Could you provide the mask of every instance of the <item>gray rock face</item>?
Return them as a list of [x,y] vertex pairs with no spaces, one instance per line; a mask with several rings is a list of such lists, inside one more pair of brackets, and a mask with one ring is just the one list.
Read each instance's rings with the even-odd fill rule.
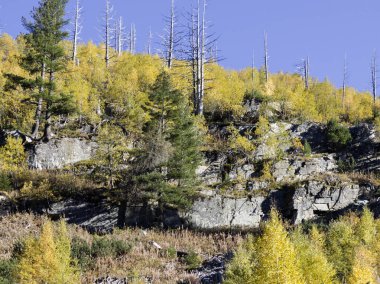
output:
[[12,205],[12,204],[9,198],[4,195],[3,196],[0,192],[0,217],[9,215],[10,213],[11,215]]
[[191,210],[185,216],[190,226],[199,229],[210,229],[249,228],[257,228],[260,222],[263,214],[261,206],[265,199],[264,197],[257,197],[249,199],[245,198],[240,198],[236,199],[217,195],[215,196],[197,200],[193,205]]
[[54,139],[46,143],[40,143],[35,145],[32,150],[30,150],[28,159],[30,167],[36,169],[60,169],[67,165],[73,164],[82,161],[91,159],[95,154],[98,144],[92,141],[83,140],[76,138],[64,138],[60,139]]
[[272,174],[277,182],[288,181],[300,181],[305,180],[311,176],[322,173],[326,173],[334,171],[337,167],[336,162],[333,155],[326,155],[321,157],[306,159],[285,159],[278,162],[274,165]]
[[79,225],[84,228],[85,228],[91,232],[101,233],[105,233],[110,232],[117,226],[119,209],[115,206],[102,202],[97,204],[93,203],[81,202],[72,200],[65,201],[53,204],[51,206],[47,211],[48,215],[53,218],[57,218],[64,217],[67,222]]
[[352,157],[355,162],[354,168],[359,171],[372,172],[380,173],[380,137],[376,134],[376,130],[374,126],[369,124],[362,124],[350,128],[350,130],[353,140],[351,144],[344,153],[340,153],[339,157],[344,161]]
[[307,182],[302,186],[296,189],[293,198],[293,204],[294,212],[293,223],[298,224],[305,220],[309,220],[315,218],[319,214],[343,209],[352,204],[357,200],[360,194],[360,186],[349,182],[340,182],[336,180],[331,182],[336,183],[331,185],[325,181],[311,181]]

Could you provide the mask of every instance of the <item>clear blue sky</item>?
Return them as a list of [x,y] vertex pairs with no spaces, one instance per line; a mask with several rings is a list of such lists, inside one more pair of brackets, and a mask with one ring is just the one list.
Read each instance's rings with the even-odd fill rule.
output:
[[[368,90],[370,83],[370,61],[374,49],[378,49],[380,58],[380,0],[267,0],[263,1],[245,0],[209,0],[208,11],[208,19],[213,25],[212,32],[219,36],[218,47],[221,51],[220,55],[226,59],[220,63],[227,68],[240,69],[251,65],[252,50],[255,49],[256,65],[263,65],[263,35],[264,29],[268,34],[270,61],[270,71],[275,72],[279,71],[294,72],[299,61],[306,56],[310,56],[311,75],[320,79],[329,78],[336,86],[341,86],[344,54],[347,53],[349,73],[349,84],[361,90]],[[169,13],[170,0],[111,0],[115,10],[115,14],[123,16],[127,24],[136,23],[138,51],[144,50],[148,36],[149,26],[151,26],[157,43],[163,28],[163,17]],[[24,30],[21,24],[20,18],[28,15],[33,6],[37,4],[38,0],[0,0],[0,22],[5,32],[15,36]],[[98,43],[101,39],[100,34],[102,14],[105,0],[81,0],[84,9],[83,20],[84,27],[81,37],[83,41],[93,40]],[[178,14],[188,11],[193,0],[176,0]],[[70,0],[67,16],[72,16],[74,0]]]

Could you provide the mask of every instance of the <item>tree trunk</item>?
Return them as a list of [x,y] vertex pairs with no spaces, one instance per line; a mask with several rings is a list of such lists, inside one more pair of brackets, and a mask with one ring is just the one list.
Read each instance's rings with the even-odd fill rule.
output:
[[268,60],[269,62],[268,53],[268,46],[267,37],[267,33],[264,33],[264,50],[265,54],[264,59],[265,77],[266,82],[270,81],[269,80],[269,71]]
[[[37,139],[39,130],[41,117],[42,113],[42,108],[43,100],[41,96],[44,91],[44,86],[41,86],[39,92],[40,92],[40,96],[38,100],[36,109],[35,118],[35,122],[32,129],[32,137],[33,139]],[[44,82],[45,76],[45,63],[42,64],[41,76],[42,82]]]
[[[49,89],[48,92],[48,98],[49,98],[46,103],[45,118],[45,123],[43,139],[44,141],[48,141],[52,138],[51,121],[51,114],[52,116],[51,110],[52,104],[51,100],[52,92],[51,87]],[[54,74],[55,73],[51,72],[49,74],[49,81],[50,85],[51,86],[52,86],[54,79]]]
[[168,68],[171,68],[172,66],[173,61],[174,45],[174,31],[175,19],[174,4],[174,0],[172,0],[171,5],[171,11],[170,26],[170,30],[168,48],[168,55],[167,62]]
[[80,5],[79,0],[77,0],[76,4],[75,19],[73,37],[73,44],[72,59],[74,64],[78,65],[77,58],[77,44],[79,36],[80,28],[80,22],[79,24],[80,19],[80,15],[81,9]]
[[110,4],[109,0],[106,0],[106,6],[105,25],[105,59],[107,69],[109,66],[110,54],[109,56],[110,50],[109,51],[110,41],[110,19]]

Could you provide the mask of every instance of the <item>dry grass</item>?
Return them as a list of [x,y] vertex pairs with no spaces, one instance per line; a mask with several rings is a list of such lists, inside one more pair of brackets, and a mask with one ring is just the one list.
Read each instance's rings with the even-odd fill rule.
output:
[[[111,235],[105,237],[120,240],[132,245],[132,249],[127,255],[113,259],[109,257],[95,259],[90,270],[82,272],[82,283],[92,283],[96,278],[103,277],[108,275],[121,278],[128,277],[136,277],[136,279],[141,279],[141,277],[149,277],[153,279],[153,283],[175,283],[179,280],[191,277],[186,271],[186,265],[175,257],[170,256],[166,250],[170,248],[186,252],[193,251],[200,255],[203,259],[207,259],[214,255],[225,253],[235,248],[244,238],[240,235],[232,235],[221,233],[208,234],[186,230],[163,231],[157,230],[150,230],[144,231],[134,228],[123,230],[117,230]],[[26,214],[19,214],[0,219],[0,259],[10,259],[13,246],[16,242],[30,235],[37,235],[45,218]],[[76,226],[69,226],[71,237],[80,238],[90,243],[94,240],[94,236]],[[160,251],[150,243],[154,241],[162,247]]]

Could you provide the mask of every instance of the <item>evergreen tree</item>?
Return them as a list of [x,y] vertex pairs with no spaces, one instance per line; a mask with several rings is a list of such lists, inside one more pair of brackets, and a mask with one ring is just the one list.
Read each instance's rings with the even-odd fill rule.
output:
[[192,186],[196,180],[196,171],[201,159],[199,150],[200,144],[200,138],[197,130],[194,124],[194,118],[185,97],[181,95],[177,98],[177,107],[173,116],[173,127],[170,133],[169,140],[174,149],[172,157],[168,164],[168,179],[177,181],[178,187],[183,187]]
[[52,137],[51,128],[51,119],[54,114],[66,114],[72,112],[74,109],[70,96],[59,93],[55,83],[57,72],[62,71],[65,67],[67,61],[62,44],[62,41],[67,37],[68,33],[62,30],[68,21],[64,19],[66,5],[69,0],[40,0],[38,7],[33,9],[31,13],[32,21],[30,22],[23,18],[23,25],[29,33],[25,35],[25,54],[22,58],[22,67],[30,73],[36,79],[27,81],[19,78],[19,83],[23,82],[23,86],[26,86],[32,89],[37,89],[37,93],[33,94],[31,99],[35,100],[36,108],[35,119],[35,123],[32,130],[32,137],[37,138],[41,119],[44,110],[45,116],[44,138],[48,140]]
[[143,154],[139,160],[140,173],[138,178],[145,190],[153,193],[156,197],[161,205],[165,203],[170,203],[179,206],[187,206],[189,203],[189,197],[195,184],[196,178],[195,171],[200,162],[199,143],[199,138],[194,123],[194,119],[191,113],[186,97],[173,87],[168,73],[164,71],[158,77],[150,93],[150,102],[149,111],[152,118],[150,122],[146,126],[142,150]]

